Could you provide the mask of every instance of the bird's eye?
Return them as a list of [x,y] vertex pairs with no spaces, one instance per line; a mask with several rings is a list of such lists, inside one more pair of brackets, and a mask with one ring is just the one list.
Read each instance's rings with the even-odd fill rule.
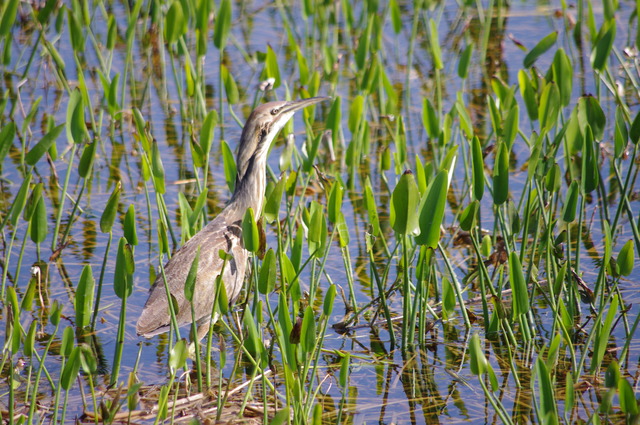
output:
[[279,109],[277,108],[275,108],[271,110],[271,114],[273,115],[277,115],[279,111]]

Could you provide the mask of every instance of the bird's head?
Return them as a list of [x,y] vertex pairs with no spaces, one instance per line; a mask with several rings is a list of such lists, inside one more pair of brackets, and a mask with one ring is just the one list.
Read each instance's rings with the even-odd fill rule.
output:
[[247,170],[248,165],[252,158],[255,160],[264,160],[269,150],[270,145],[278,133],[297,111],[313,104],[330,99],[329,97],[315,97],[311,98],[291,101],[279,101],[271,102],[261,105],[254,109],[247,120],[243,129],[236,161],[238,173],[238,177],[242,178]]

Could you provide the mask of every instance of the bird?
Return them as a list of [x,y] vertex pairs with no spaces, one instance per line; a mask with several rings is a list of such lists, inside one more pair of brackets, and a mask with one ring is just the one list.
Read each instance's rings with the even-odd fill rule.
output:
[[[199,258],[193,299],[198,342],[206,335],[211,324],[217,320],[217,314],[212,317],[213,304],[217,290],[216,281],[221,272],[229,304],[233,304],[240,294],[244,279],[249,252],[243,247],[242,230],[242,220],[248,208],[252,208],[257,219],[262,211],[266,181],[266,160],[272,143],[278,133],[297,111],[314,104],[331,99],[327,97],[313,97],[291,101],[278,101],[262,104],[252,111],[243,128],[236,155],[236,180],[235,189],[228,203],[219,214],[175,252],[164,267],[168,291],[176,301],[177,308],[175,312],[178,326],[190,324],[193,320],[190,302],[185,298],[184,290],[186,279],[196,254],[199,249]],[[169,331],[171,327],[171,319],[164,279],[161,273],[150,288],[148,298],[136,325],[137,335],[147,338]],[[225,265],[219,254],[222,249],[230,256]]]

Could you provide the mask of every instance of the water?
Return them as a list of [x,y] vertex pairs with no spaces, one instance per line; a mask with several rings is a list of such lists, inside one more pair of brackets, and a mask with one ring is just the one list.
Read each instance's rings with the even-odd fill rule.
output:
[[[106,113],[93,174],[83,196],[80,211],[70,231],[69,242],[56,261],[48,261],[56,212],[51,200],[58,199],[70,159],[68,154],[51,166],[41,159],[35,169],[34,181],[44,183],[49,232],[38,256],[34,243],[27,242],[21,265],[16,264],[20,244],[29,228],[23,219],[18,224],[7,280],[21,295],[27,286],[31,268],[39,259],[48,263],[48,283],[43,298],[44,312],[54,299],[64,304],[63,325],[72,325],[74,290],[85,264],[90,264],[97,279],[109,237],[100,231],[99,219],[117,180],[123,189],[104,275],[104,284],[96,334],[89,338],[99,355],[98,386],[108,385],[121,306],[113,291],[115,251],[128,204],[136,207],[139,244],[135,249],[134,293],[128,299],[121,381],[136,368],[139,380],[147,385],[165,385],[168,373],[168,338],[165,334],[146,341],[135,334],[135,322],[146,300],[146,291],[154,279],[159,262],[156,222],[159,218],[151,185],[149,210],[131,116],[131,105],[138,106],[159,146],[166,174],[168,213],[180,242],[178,192],[193,201],[198,194],[189,148],[191,122],[185,120],[176,85],[166,50],[162,55],[149,21],[137,24],[132,63],[126,56],[124,38],[116,44],[111,73],[131,73],[136,84],[128,84],[123,105],[124,127],[117,126],[111,136]],[[325,412],[345,406],[350,423],[499,422],[468,366],[468,338],[483,328],[479,322],[467,333],[458,313],[451,320],[437,323],[426,337],[430,344],[407,356],[391,350],[387,327],[362,327],[343,335],[328,329],[317,379]],[[232,42],[224,52],[224,62],[234,76],[241,93],[241,104],[232,108],[243,122],[255,97],[263,96],[258,90],[263,65],[255,60],[270,45],[277,53],[283,85],[266,97],[281,99],[300,84],[295,53],[290,52],[282,18],[293,21],[300,37],[322,37],[302,15],[299,5],[280,10],[269,3],[233,4]],[[400,99],[405,99],[404,116],[407,140],[407,157],[413,165],[414,154],[430,157],[421,115],[424,96],[434,97],[434,76],[425,30],[418,31],[411,71],[407,72],[413,5],[402,3],[402,31],[396,36],[388,19],[380,38],[384,68]],[[577,51],[570,31],[565,31],[559,3],[513,2],[493,23],[487,47],[487,68],[510,86],[518,84],[517,73],[526,54],[513,40],[530,48],[551,31],[560,31],[556,47],[563,47],[576,63],[589,63],[589,50]],[[474,54],[469,79],[463,81],[455,74],[464,39],[481,44],[482,23],[475,15],[462,12],[454,1],[441,6],[436,4],[430,16],[441,17],[439,31],[445,65],[442,71],[444,113],[454,106],[457,91],[462,90],[477,134],[484,140],[492,133],[486,97],[490,93]],[[510,362],[503,342],[486,340],[485,353],[497,372],[500,389],[496,394],[517,422],[533,419],[529,378],[539,348],[551,338],[552,311],[541,295],[533,303],[538,333],[532,344],[520,347]],[[342,149],[338,144],[336,164],[321,164],[330,177],[350,182],[345,157],[352,135],[347,126],[348,108],[359,92],[352,45],[357,41],[346,29],[343,15],[334,35],[343,42],[335,49],[341,57],[331,75],[320,82],[320,93],[342,97]],[[30,146],[39,140],[45,116],[64,123],[68,96],[56,85],[51,63],[37,55],[20,90],[20,102],[25,114],[37,97],[43,97],[31,128],[35,133]],[[343,207],[351,238],[349,249],[357,302],[361,306],[371,301],[372,285],[365,239],[368,223],[362,205],[362,182],[357,178],[346,194]],[[389,195],[399,177],[393,169],[379,174],[380,153],[390,142],[385,119],[373,113],[367,118],[372,126],[370,152],[366,164],[379,201],[379,213],[390,248],[396,241],[388,223]],[[453,246],[451,235],[466,196],[465,169],[455,168],[443,242],[460,281],[473,270],[474,251],[466,245]],[[14,95],[36,34],[24,20],[13,31],[14,52],[6,69],[2,90]],[[207,208],[211,219],[231,196],[225,182],[219,144],[221,133],[217,128],[211,160]],[[599,210],[590,225],[593,247],[581,246],[583,279],[590,285],[595,282],[603,247]],[[22,182],[17,143],[3,164],[0,188],[5,212]],[[517,204],[526,181],[529,147],[518,137],[511,159],[511,193]],[[206,108],[219,108],[218,52],[210,37],[205,64]],[[82,63],[94,108],[103,104],[97,52],[88,40]],[[338,244],[334,241],[320,292],[324,294],[330,280],[343,288],[348,298],[347,276]],[[66,63],[65,76],[73,88],[79,79],[66,27],[55,45]],[[620,289],[625,302],[630,305],[629,323],[636,319],[640,276],[637,271],[621,281]],[[571,109],[581,94],[597,92],[594,73],[575,72]],[[632,4],[620,2],[616,47],[625,47]],[[63,218],[63,229],[81,185],[74,158]],[[616,100],[604,90],[600,101],[607,118],[605,146],[610,146]],[[342,350],[353,355],[346,390],[338,384],[340,357],[329,350]],[[583,393],[578,418],[585,420],[598,406],[598,391],[592,388]],[[242,127],[224,110],[224,138],[234,150]],[[100,9],[95,8],[92,29],[99,43],[105,42],[107,24]],[[116,15],[120,37],[126,35],[126,5],[116,2],[107,8]],[[482,201],[482,228],[492,229],[495,223],[489,195]],[[617,250],[632,236],[630,225],[624,221],[613,233]],[[272,172],[279,175],[283,147],[281,138],[268,159]],[[219,327],[215,346],[224,338],[229,358],[240,351],[229,334]],[[637,376],[638,343],[632,342],[630,359],[624,367],[631,377]],[[310,50],[311,44],[300,48],[320,71],[327,54]],[[80,388],[73,387],[68,417],[81,414]],[[329,324],[342,322],[346,307],[339,294]],[[617,325],[610,345],[619,349],[626,335],[621,323]],[[298,148],[304,139],[301,113],[293,120]],[[401,295],[396,291],[388,301],[393,313],[402,314]],[[520,129],[529,136],[532,126],[521,102]],[[51,353],[46,364],[50,373],[55,376],[61,358]],[[536,64],[541,71],[549,68],[554,49],[542,56]],[[274,226],[267,226],[267,246],[277,246]],[[21,316],[25,328],[42,313],[38,311]],[[325,204],[327,195],[321,190],[306,198]],[[57,143],[59,153],[70,149],[63,132]],[[620,195],[613,192],[609,212],[614,215]],[[398,270],[393,262],[387,284],[394,283]],[[318,105],[317,117],[326,117],[329,105]],[[220,373],[229,378],[233,362],[229,360]],[[603,10],[594,9],[597,26],[603,21]],[[517,370],[523,387],[517,388],[511,368]],[[236,385],[248,378],[239,372],[232,379]],[[11,230],[4,229],[5,258]],[[300,277],[305,290],[309,280],[308,271]],[[44,37],[55,40],[55,29],[50,28]],[[632,200],[631,211],[640,211],[637,198]],[[636,94],[632,103],[633,117],[638,111]],[[473,305],[470,310],[481,316],[481,306]],[[477,295],[478,288],[469,288],[469,299]],[[360,16],[362,4],[354,7],[354,16]],[[23,113],[15,115],[18,126],[22,125]],[[618,81],[626,78],[616,67]],[[214,361],[219,362],[219,351],[214,352]],[[268,300],[278,303],[275,293]],[[54,331],[50,324],[43,332]]]

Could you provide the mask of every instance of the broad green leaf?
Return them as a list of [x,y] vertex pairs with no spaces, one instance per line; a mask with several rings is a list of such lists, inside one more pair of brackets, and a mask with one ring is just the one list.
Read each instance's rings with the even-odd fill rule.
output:
[[332,312],[334,304],[337,288],[335,284],[331,284],[328,289],[325,295],[323,306],[323,314],[326,316],[330,316]]
[[78,168],[78,174],[83,178],[91,177],[90,174],[92,170],[92,166],[94,161],[97,143],[97,142],[85,144],[79,163]]
[[272,223],[277,220],[279,216],[280,206],[282,201],[282,197],[286,180],[283,175],[278,181],[271,192],[267,198],[264,209],[263,214],[267,223]]
[[305,310],[303,318],[300,339],[300,346],[303,351],[308,354],[313,352],[315,347],[316,341],[316,326],[314,313],[312,308],[309,305]]
[[523,63],[523,67],[527,68],[531,67],[540,56],[550,49],[557,40],[558,32],[556,31],[551,33],[546,36],[535,46],[529,52],[525,57]]
[[231,149],[225,140],[222,140],[220,144],[223,158],[224,172],[226,181],[230,191],[233,192],[235,188],[237,172],[237,167],[233,153]]
[[89,325],[93,310],[94,294],[95,282],[90,265],[84,265],[81,276],[76,290],[74,303],[76,318],[76,327],[82,328]]
[[260,238],[257,224],[255,220],[253,208],[249,207],[245,212],[244,217],[242,223],[242,233],[244,245],[244,248],[250,252],[254,253],[258,251],[260,247]]
[[165,17],[164,36],[167,43],[172,44],[176,43],[182,35],[184,35],[187,31],[187,22],[181,2],[177,0],[175,0],[171,5]]
[[431,18],[429,22],[430,26],[430,34],[431,50],[433,57],[434,68],[438,70],[442,69],[444,66],[442,60],[442,56],[439,41],[439,36],[437,26],[434,20]]
[[455,104],[460,120],[460,126],[463,131],[468,139],[472,138],[474,134],[472,122],[466,107],[465,107],[460,98]]
[[117,214],[118,210],[119,200],[121,189],[121,183],[118,181],[105,207],[101,216],[100,223],[100,228],[103,233],[109,233],[111,230]]
[[0,131],[0,168],[13,143],[16,132],[16,127],[14,121],[9,121]]
[[122,236],[119,241],[114,274],[114,293],[121,299],[127,298],[131,295],[133,288],[133,278],[131,274],[131,263],[133,262],[132,255],[126,239]]
[[286,423],[287,423],[291,416],[290,412],[290,408],[286,405],[285,407],[277,412],[276,413],[270,423],[270,425],[282,425]]
[[527,313],[530,309],[529,302],[528,289],[519,258],[515,251],[511,251],[509,258],[509,279],[512,291],[513,302],[512,309],[514,321],[519,316]]
[[47,217],[46,208],[44,200],[44,197],[40,196],[35,206],[34,213],[31,220],[31,230],[30,235],[33,242],[38,244],[43,242],[46,238],[48,231]]
[[260,271],[258,282],[258,288],[259,292],[266,295],[271,293],[274,289],[275,285],[277,268],[276,265],[276,257],[275,253],[273,249],[269,249],[266,253],[262,261],[262,265]]
[[573,84],[573,70],[571,61],[562,48],[557,50],[552,63],[553,78],[557,85],[560,94],[560,98],[563,106],[567,106],[571,103]]
[[217,111],[211,110],[206,116],[203,122],[202,127],[200,133],[200,138],[199,143],[205,156],[209,154],[213,142],[214,136],[214,131],[219,119]]
[[590,126],[593,133],[593,138],[596,140],[602,140],[604,136],[604,131],[606,123],[606,118],[602,109],[597,99],[592,96],[588,95],[580,98],[578,102],[578,119],[581,130],[584,136],[585,134],[587,126]]
[[620,408],[623,413],[630,415],[638,415],[639,410],[638,407],[638,402],[636,398],[636,393],[631,385],[626,378],[621,378],[618,383],[618,389],[620,397]]
[[560,109],[560,96],[556,83],[547,83],[542,92],[538,112],[538,116],[540,120],[540,129],[541,135],[548,132],[551,128],[555,126],[557,121]]
[[582,175],[583,193],[589,193],[597,188],[599,181],[599,172],[598,155],[596,152],[595,144],[590,125],[587,125],[584,139]]
[[13,227],[15,227],[17,223],[19,218],[25,207],[27,200],[27,196],[31,181],[32,177],[32,173],[28,173],[25,177],[21,186],[16,195],[12,204],[10,208],[10,222]]
[[[25,156],[25,162],[31,166],[35,165],[38,161],[50,148],[53,145],[65,126],[64,124],[60,124],[47,133]],[[0,134],[0,140],[4,135],[6,128],[10,128],[9,129],[6,135],[7,140],[2,140],[2,143],[7,143],[11,144],[13,140],[13,136],[9,137],[11,134],[10,130],[13,128],[15,135],[15,125],[12,123],[2,130],[2,134]]]
[[79,347],[75,346],[73,349],[62,371],[60,378],[60,384],[62,388],[66,391],[70,390],[76,379],[78,375],[81,364]]
[[399,34],[402,29],[402,15],[397,0],[390,0],[389,4],[389,8],[392,25],[393,29],[396,34]]
[[214,44],[218,49],[222,49],[225,47],[227,38],[231,27],[231,4],[230,0],[221,0],[219,8],[216,14],[214,33]]
[[349,245],[350,240],[349,231],[343,212],[339,210],[335,225],[338,234],[339,240],[339,245],[342,249]]
[[134,205],[130,204],[126,213],[124,221],[124,235],[127,240],[130,244],[134,246],[138,245],[137,231],[137,227],[135,209]]
[[[274,50],[268,45],[267,50],[265,64],[265,69],[263,75],[263,79],[273,78],[275,80],[273,85],[273,89],[277,89],[281,83],[281,79],[277,56]],[[222,0],[227,1],[229,0]]]
[[448,171],[443,169],[435,177],[429,187],[424,199],[421,203],[421,209],[419,219],[420,234],[415,237],[416,243],[436,250],[440,239],[440,229],[443,221],[448,190],[449,186]]
[[363,118],[364,98],[362,95],[357,95],[353,100],[349,109],[349,113],[348,126],[350,133],[356,133],[360,124],[360,123]]
[[336,223],[338,215],[341,211],[342,206],[343,188],[341,182],[337,179],[332,185],[329,194],[329,198],[327,207],[328,213],[328,218],[331,223]]
[[606,62],[611,52],[616,34],[616,21],[614,18],[603,23],[590,56],[592,67],[597,71],[602,72],[606,66]]
[[172,374],[175,374],[177,370],[186,366],[186,362],[188,355],[189,350],[188,347],[188,343],[186,339],[182,338],[183,339],[178,340],[174,346],[170,351],[169,356],[169,366]]
[[365,176],[364,194],[364,198],[368,216],[368,222],[372,227],[372,231],[371,233],[375,236],[377,236],[380,230],[379,221],[375,199],[369,176]]
[[538,104],[535,92],[533,88],[532,83],[527,74],[526,71],[522,69],[518,71],[518,77],[520,92],[525,104],[530,121],[534,121],[538,119]]
[[84,102],[80,90],[77,88],[72,91],[69,99],[66,116],[66,131],[69,142],[78,144],[83,142],[87,136],[87,130],[84,115]]
[[165,173],[161,157],[161,153],[158,147],[158,143],[154,141],[152,145],[152,149],[151,168],[153,173],[153,177],[156,190],[158,193],[163,194],[166,192],[165,179]]
[[392,194],[392,210],[390,220],[393,230],[400,234],[411,234],[417,227],[417,216],[416,211],[419,200],[419,192],[413,175],[410,171],[406,171],[401,177]]
[[69,35],[71,43],[73,49],[75,53],[84,52],[85,46],[85,38],[82,29],[81,24],[73,12],[71,8],[67,7],[67,15],[69,27]]
[[621,377],[620,368],[619,364],[616,360],[612,360],[608,366],[605,372],[605,379],[604,383],[607,388],[616,388]]
[[634,245],[632,240],[628,240],[620,251],[616,261],[618,268],[620,274],[626,276],[630,276],[634,266],[635,258]]
[[495,205],[501,205],[508,199],[509,191],[509,151],[507,145],[504,143],[499,143],[495,160],[493,171],[493,199]]
[[350,354],[351,353],[347,352],[342,355],[340,371],[339,378],[339,385],[343,388],[347,388],[349,374],[350,358]]
[[[638,142],[640,139],[640,111],[639,111],[633,121],[630,128],[629,133],[629,137],[634,144],[638,144]],[[2,159],[2,156],[0,156],[0,159]]]
[[[4,5],[4,10],[2,10],[2,18],[0,22],[0,38],[6,38],[10,32],[12,27],[16,21],[17,11],[21,0],[8,0]],[[4,43],[8,43],[11,40],[7,39]],[[0,8],[2,8],[1,4]]]
[[473,194],[476,200],[481,200],[484,193],[485,182],[484,173],[484,159],[480,142],[477,136],[474,136],[471,140],[472,166],[472,172]]
[[470,64],[474,47],[474,45],[471,41],[466,47],[465,50],[461,53],[459,61],[457,70],[458,76],[462,79],[466,79],[468,75],[469,66]]
[[556,398],[554,394],[553,387],[551,380],[551,375],[542,357],[538,357],[535,368],[535,374],[538,379],[539,388],[538,389],[540,400],[540,406],[541,414],[551,421],[548,423],[557,423],[557,420],[551,419],[556,416]]
[[470,231],[474,225],[480,206],[479,200],[474,200],[465,208],[459,218],[460,224],[460,228],[465,231]]
[[571,184],[567,193],[566,199],[563,210],[563,221],[568,222],[573,222],[575,219],[577,204],[578,201],[579,189],[578,183],[575,179]]
[[200,253],[200,246],[197,246],[196,253],[188,271],[184,286],[184,292],[186,300],[193,304],[194,298],[195,289],[197,281],[198,269]]
[[503,137],[508,147],[510,152],[512,148],[519,129],[519,108],[517,104],[512,107],[507,116],[504,122],[503,133]]
[[423,120],[423,124],[428,134],[431,139],[435,139],[439,136],[440,132],[440,126],[436,111],[431,102],[426,96],[423,101],[423,112],[422,116]]
[[479,337],[476,332],[471,338],[469,345],[469,363],[470,369],[472,374],[479,376],[483,375],[487,369],[487,360],[481,347]]
[[256,359],[260,356],[263,348],[259,335],[256,324],[250,309],[245,309],[243,320],[243,324],[246,331],[246,337],[245,335],[244,345],[248,352]]
[[228,103],[232,105],[238,103],[239,99],[239,94],[237,86],[235,80],[225,65],[220,65],[220,69],[222,80],[224,85]]

